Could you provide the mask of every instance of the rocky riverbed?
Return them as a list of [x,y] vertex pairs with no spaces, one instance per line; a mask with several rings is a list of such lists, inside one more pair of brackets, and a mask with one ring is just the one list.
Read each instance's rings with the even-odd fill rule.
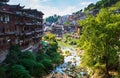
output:
[[65,54],[64,56],[64,60],[63,64],[60,65],[56,67],[54,71],[56,72],[60,72],[64,74],[65,72],[66,74],[68,70],[70,74],[71,73],[70,70],[75,67],[79,65],[80,63],[80,57],[76,54],[76,50],[74,48],[68,47],[70,48],[66,47],[65,48],[61,48],[62,52],[64,53],[66,51],[70,52],[68,53],[70,54],[66,56]]
[[[63,56],[64,54],[64,62],[56,67],[51,73],[49,76],[45,77],[46,78],[82,78],[81,76],[85,75],[85,77],[84,78],[87,78],[86,74],[87,76],[87,72],[79,70],[78,66],[80,65],[81,61],[80,60],[80,56],[78,56],[78,55],[75,48],[71,47],[62,47],[61,49],[62,51]],[[67,50],[67,55],[65,54],[66,52]]]

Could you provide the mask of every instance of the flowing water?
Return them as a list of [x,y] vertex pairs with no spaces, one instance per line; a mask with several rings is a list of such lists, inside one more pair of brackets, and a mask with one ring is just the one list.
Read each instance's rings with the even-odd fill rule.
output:
[[[64,55],[64,59],[63,63],[57,66],[51,73],[51,74],[46,77],[43,78],[83,78],[82,75],[81,76],[80,73],[81,72],[81,74],[86,74],[86,72],[84,71],[80,72],[82,71],[78,71],[78,68],[77,68],[80,64],[81,63],[80,59],[81,61],[80,56],[79,57],[74,47],[62,47],[61,50],[62,50],[62,54],[64,54],[66,50],[67,51],[69,52],[69,55],[65,56],[67,55]],[[84,78],[88,78],[86,77],[85,77]]]
[[70,55],[66,56],[64,56],[64,60],[63,64],[61,64],[54,69],[53,72],[58,73],[67,74],[71,74],[75,73],[75,70],[74,70],[80,63],[80,58],[77,54],[75,48],[71,47],[64,47],[66,48],[61,48],[61,49],[64,54],[65,51],[69,51],[70,53]]

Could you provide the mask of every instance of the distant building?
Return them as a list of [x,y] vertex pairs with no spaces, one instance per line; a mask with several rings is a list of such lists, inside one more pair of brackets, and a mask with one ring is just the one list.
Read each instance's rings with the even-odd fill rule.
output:
[[24,51],[25,50],[32,49],[30,50],[35,50],[42,47],[40,43],[41,43],[41,39],[43,35],[43,25],[42,27],[43,20],[43,16],[44,14],[42,12],[38,11],[35,9],[24,9],[24,6],[16,5],[9,5],[5,3],[9,1],[10,0],[0,0],[0,55],[3,54],[3,53],[8,51],[11,46],[16,44],[19,45],[20,49]]
[[64,25],[65,32],[72,33],[73,32],[77,32],[78,30],[78,26],[79,26],[77,22],[79,20],[85,20],[86,18],[86,14],[84,13],[81,13],[77,14],[73,14],[68,16],[68,19],[69,25],[67,26]]
[[63,25],[59,25],[53,24],[51,27],[53,35],[54,34],[56,34],[56,36],[61,37],[62,37],[64,32],[64,28]]
[[69,15],[65,15],[65,16],[60,17],[57,22],[57,24],[61,25],[65,24],[63,23],[69,20],[68,19]]

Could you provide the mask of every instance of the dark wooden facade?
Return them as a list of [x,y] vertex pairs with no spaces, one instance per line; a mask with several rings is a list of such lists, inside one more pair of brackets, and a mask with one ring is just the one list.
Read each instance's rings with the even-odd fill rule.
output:
[[42,12],[38,11],[35,9],[24,9],[24,6],[17,5],[13,5],[3,4],[1,1],[0,4],[0,52],[4,52],[2,51],[7,50],[13,45],[18,44],[20,46],[21,50],[23,50],[31,46],[31,50],[32,48],[33,50],[39,47],[41,47],[41,46],[40,42],[43,35],[43,25],[42,27],[43,20],[43,16],[44,14]]
[[52,33],[56,34],[57,37],[63,37],[64,30],[63,25],[55,25],[57,24],[51,26],[52,32]]

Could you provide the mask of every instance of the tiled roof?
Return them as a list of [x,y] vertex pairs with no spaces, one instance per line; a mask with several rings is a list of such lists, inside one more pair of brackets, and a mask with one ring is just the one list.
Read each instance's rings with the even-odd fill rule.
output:
[[0,2],[9,2],[9,0],[0,0]]
[[[41,11],[37,11],[37,9],[24,9],[24,6],[20,6],[20,4],[17,5],[8,5],[8,4],[2,4],[2,3],[0,3],[0,12],[3,12],[3,13],[15,14],[15,15],[26,16],[26,17],[37,18],[37,19],[40,19],[37,15],[41,14],[41,15],[44,15]],[[21,12],[21,14],[17,14],[16,12]],[[26,15],[24,14],[22,12],[25,12],[26,13]],[[36,14],[37,14],[37,15]]]
[[16,5],[9,5],[9,8],[24,8],[24,6],[20,6],[20,4]]

